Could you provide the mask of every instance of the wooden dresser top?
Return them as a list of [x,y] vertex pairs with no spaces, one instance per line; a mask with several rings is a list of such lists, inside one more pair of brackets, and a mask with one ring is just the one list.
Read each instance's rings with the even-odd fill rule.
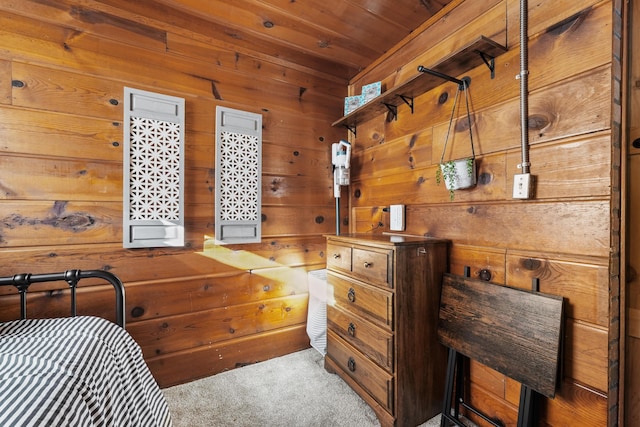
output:
[[325,236],[328,240],[337,241],[354,244],[372,244],[397,246],[421,244],[448,243],[449,241],[445,239],[395,234],[362,234],[353,234],[329,235]]

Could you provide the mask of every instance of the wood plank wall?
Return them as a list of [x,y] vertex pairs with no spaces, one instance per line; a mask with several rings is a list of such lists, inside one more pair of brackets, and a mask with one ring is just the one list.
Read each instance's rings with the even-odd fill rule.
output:
[[[22,0],[0,4],[0,274],[59,272],[70,268],[111,270],[126,283],[128,329],[140,344],[151,369],[161,386],[168,386],[309,347],[305,327],[308,304],[306,271],[325,267],[325,235],[334,232],[335,217],[329,144],[342,137],[343,131],[329,126],[341,114],[348,83],[322,68],[306,69],[283,60],[270,61],[260,52],[245,47],[235,51],[229,41],[215,39],[204,21],[190,20],[178,13],[152,9],[147,2],[107,2]],[[126,250],[122,248],[122,146],[123,88],[127,86],[186,98],[186,248]],[[206,239],[213,234],[214,190],[214,115],[216,104],[263,114],[263,243],[241,247],[205,248]],[[92,285],[82,292],[81,312],[113,316],[108,288]],[[33,316],[67,314],[57,291],[37,294],[28,308]],[[15,297],[0,297],[0,321],[17,317]]]
[[[163,387],[308,347],[305,331],[307,270],[325,267],[323,234],[333,232],[334,217],[328,144],[349,133],[329,126],[341,113],[346,84],[320,68],[309,71],[283,61],[269,63],[259,52],[235,51],[209,34],[201,22],[182,30],[159,11],[147,10],[149,20],[113,7],[88,8],[89,1],[0,1],[0,273],[63,271],[68,268],[107,269],[122,277],[126,286],[129,329],[141,345],[154,374]],[[519,161],[519,13],[517,0],[465,0],[451,12],[429,22],[352,81],[349,90],[357,93],[363,84],[381,80],[388,86],[414,75],[418,64],[427,66],[481,34],[507,45],[509,51],[497,59],[495,80],[484,66],[469,70],[476,150],[479,156],[479,185],[473,190],[457,192],[453,201],[434,180],[456,86],[447,83],[415,99],[415,114],[401,105],[397,121],[386,122],[384,116],[358,126],[350,191],[350,226],[354,232],[387,232],[389,219],[382,208],[395,203],[407,204],[407,233],[452,239],[450,271],[458,274],[469,264],[474,275],[488,269],[494,282],[529,288],[532,277],[540,278],[542,291],[567,297],[567,332],[562,386],[555,400],[544,402],[543,414],[546,425],[606,425],[612,405],[609,345],[617,337],[610,327],[610,286],[612,186],[612,77],[613,1],[543,0],[530,5],[531,173],[537,177],[536,198],[528,201],[511,200],[512,183]],[[122,97],[124,85],[179,96],[187,99],[187,247],[183,249],[122,250]],[[216,104],[258,112],[264,117],[263,243],[246,247],[204,247],[213,230],[214,113]],[[472,400],[508,425],[515,425],[518,385],[475,363],[471,366]],[[84,291],[85,311],[111,316],[109,289],[93,285]],[[37,316],[63,313],[58,291],[39,294],[29,308]],[[15,297],[0,297],[0,320],[16,317]],[[465,128],[456,126],[455,152],[463,149]]]
[[[638,274],[640,267],[640,241],[637,237],[640,233],[638,226],[640,222],[640,167],[640,125],[640,55],[635,54],[629,58],[629,96],[628,109],[629,119],[627,146],[627,157],[629,178],[627,183],[628,187],[628,222],[626,235],[627,255],[625,259],[627,263],[624,269],[626,273],[626,302],[627,314],[625,349],[626,347],[625,370],[625,425],[633,425],[640,424],[640,278]],[[640,39],[640,29],[637,24],[640,20],[640,9],[637,3],[630,5],[631,23],[627,29],[629,36],[627,48],[632,52],[637,52]]]
[[[529,124],[531,173],[536,177],[535,196],[532,200],[512,200],[513,177],[521,160],[519,82],[515,77],[520,71],[519,2],[515,0],[467,0],[450,13],[427,23],[401,44],[350,82],[350,93],[359,93],[361,86],[378,80],[390,88],[416,74],[417,65],[431,66],[448,53],[482,35],[508,46],[508,52],[496,59],[495,79],[484,65],[471,70],[470,99],[479,181],[475,189],[457,191],[452,202],[445,187],[436,184],[436,172],[441,154],[457,85],[448,82],[416,98],[413,115],[407,106],[399,107],[397,120],[387,121],[383,115],[357,127],[357,137],[351,136],[354,145],[353,180],[350,190],[351,222],[352,231],[377,233],[389,230],[389,216],[383,209],[391,204],[406,204],[406,233],[452,239],[450,271],[461,275],[468,265],[475,277],[488,272],[492,282],[530,289],[533,278],[540,278],[540,291],[565,297],[567,318],[561,387],[555,399],[542,402],[543,425],[617,426],[617,377],[610,368],[617,365],[618,316],[615,306],[620,285],[615,282],[616,241],[615,200],[619,200],[619,183],[611,179],[620,162],[612,121],[613,80],[621,78],[613,61],[614,6],[613,2],[592,0],[571,1],[544,0],[529,4]],[[519,384],[474,362],[470,368],[471,393],[470,401],[507,425],[516,425]],[[467,123],[454,124],[453,158],[470,155]]]

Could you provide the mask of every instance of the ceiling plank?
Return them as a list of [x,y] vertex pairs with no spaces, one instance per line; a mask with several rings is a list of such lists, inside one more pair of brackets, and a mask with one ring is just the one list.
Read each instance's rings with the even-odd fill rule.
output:
[[345,80],[356,72],[354,68],[334,60],[311,55],[302,51],[296,47],[279,42],[275,42],[229,26],[206,20],[201,17],[179,10],[155,0],[138,0],[134,2],[127,0],[75,0],[76,3],[82,3],[89,7],[97,8],[152,26],[206,43],[211,43],[215,46],[283,65],[287,64],[293,68],[332,76]]
[[[371,47],[353,43],[351,35],[333,31],[326,27],[301,19],[287,10],[280,9],[265,2],[250,0],[236,0],[232,2],[220,0],[212,0],[205,2],[198,0],[155,0],[158,2],[199,17],[212,23],[232,29],[237,35],[244,34],[274,43],[296,49],[309,55],[344,64],[352,68],[359,69],[370,62],[369,58],[378,56],[377,50]],[[305,10],[312,9],[306,3]],[[317,12],[313,15],[320,17],[321,13]]]
[[[382,57],[432,17],[442,13],[443,8],[457,0],[205,0],[59,0],[60,5],[68,6],[72,4],[90,11],[100,11],[102,19],[120,20],[130,26],[124,30],[133,31],[129,22],[136,23],[148,34],[156,32],[158,41],[167,40],[171,34],[189,38],[201,43],[209,43],[213,47],[314,74],[315,73],[347,81]],[[47,4],[52,0],[41,0]]]
[[301,1],[290,0],[154,0],[159,4],[204,20],[233,32],[239,38],[258,38],[305,54],[332,62],[337,62],[353,70],[361,70],[365,68],[448,4],[451,0],[310,0]]

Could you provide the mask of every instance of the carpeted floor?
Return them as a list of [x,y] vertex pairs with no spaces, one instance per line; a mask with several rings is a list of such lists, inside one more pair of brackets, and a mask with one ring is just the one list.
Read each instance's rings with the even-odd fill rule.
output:
[[[374,427],[380,425],[372,409],[336,375],[327,373],[324,368],[324,359],[314,348],[225,372],[214,376],[163,390],[171,410],[175,427],[213,427],[240,426],[245,427],[262,426],[266,427],[285,426],[308,427]],[[425,423],[421,427],[439,426],[439,416]]]

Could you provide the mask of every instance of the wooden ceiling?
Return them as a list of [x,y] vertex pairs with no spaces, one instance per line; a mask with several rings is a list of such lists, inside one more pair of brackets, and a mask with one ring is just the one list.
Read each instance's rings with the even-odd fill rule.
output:
[[102,3],[136,6],[138,13],[155,14],[176,25],[194,29],[203,28],[213,37],[245,50],[252,50],[276,59],[347,79],[369,65],[453,0],[137,0],[133,2],[118,0],[97,0]]

